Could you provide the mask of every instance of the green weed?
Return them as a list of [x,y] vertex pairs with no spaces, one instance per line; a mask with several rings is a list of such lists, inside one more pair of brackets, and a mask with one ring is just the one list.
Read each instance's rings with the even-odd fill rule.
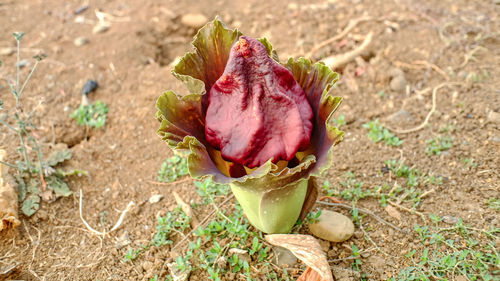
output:
[[433,155],[439,155],[443,151],[449,150],[453,145],[453,139],[448,137],[446,137],[438,136],[433,139],[427,140],[426,144],[425,153],[430,156]]
[[411,265],[400,271],[397,277],[393,277],[387,280],[452,280],[457,276],[463,276],[469,280],[494,280],[500,273],[499,267],[500,263],[500,256],[495,246],[495,239],[498,239],[499,229],[483,230],[475,229],[465,225],[461,219],[454,227],[444,228],[439,226],[442,219],[435,215],[429,215],[435,226],[422,226],[416,225],[414,229],[422,244],[427,245],[421,252],[414,249],[404,256],[409,259]]
[[189,172],[186,158],[176,155],[174,155],[163,162],[159,171],[158,172],[158,176],[157,178],[159,182],[172,182],[179,178],[188,174]]
[[403,142],[403,141],[393,134],[386,128],[385,128],[380,124],[379,123],[378,119],[362,125],[365,128],[369,130],[368,136],[373,142],[377,143],[381,141],[385,141],[386,145],[393,146],[400,146]]
[[337,118],[332,119],[332,121],[333,121],[337,128],[341,128],[340,127],[345,125],[346,123],[344,114],[340,114]]
[[77,124],[83,126],[87,126],[95,128],[100,128],[104,126],[106,121],[106,117],[109,110],[106,104],[97,100],[94,104],[81,105],[69,116],[76,120]]
[[[82,170],[74,170],[64,171],[57,168],[58,165],[71,158],[71,150],[65,149],[52,152],[48,157],[44,156],[36,135],[33,132],[37,129],[32,119],[35,113],[42,104],[42,100],[35,108],[29,110],[25,108],[22,102],[22,95],[28,84],[39,63],[45,57],[41,55],[34,56],[35,62],[33,67],[30,71],[25,81],[21,85],[20,76],[20,46],[24,33],[17,32],[13,34],[17,43],[17,74],[15,82],[9,84],[11,92],[15,99],[15,107],[12,112],[5,114],[0,119],[0,123],[19,138],[19,147],[16,149],[19,154],[19,160],[14,164],[0,161],[0,164],[6,165],[17,170],[15,177],[18,184],[18,199],[21,204],[21,210],[25,215],[30,216],[34,214],[40,208],[42,192],[49,191],[45,195],[51,198],[53,193],[57,196],[68,196],[73,194],[64,180],[67,176],[87,174],[87,172]],[[29,152],[27,148],[29,145],[35,153],[34,157]],[[0,100],[0,110],[4,110],[4,103]]]

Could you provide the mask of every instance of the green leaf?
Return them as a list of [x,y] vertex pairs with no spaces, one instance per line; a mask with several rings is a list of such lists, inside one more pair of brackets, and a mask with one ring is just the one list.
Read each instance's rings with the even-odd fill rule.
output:
[[21,209],[26,216],[31,216],[39,209],[40,205],[40,198],[38,195],[34,194],[30,194],[24,201]]
[[13,35],[17,41],[20,41],[23,37],[25,34],[24,32],[14,32]]
[[63,180],[56,176],[51,176],[46,178],[49,188],[53,190],[57,195],[66,197],[72,194],[72,192],[69,188],[68,186]]
[[62,150],[54,151],[49,155],[45,161],[45,162],[47,165],[52,167],[55,166],[60,163],[64,162],[65,160],[69,160],[72,156],[72,151],[69,149],[64,149]]

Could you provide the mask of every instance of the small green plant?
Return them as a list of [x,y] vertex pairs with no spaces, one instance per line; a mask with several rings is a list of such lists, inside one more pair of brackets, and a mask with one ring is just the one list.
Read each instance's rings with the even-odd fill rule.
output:
[[387,279],[392,281],[401,280],[453,280],[455,276],[463,276],[468,280],[494,280],[500,273],[499,267],[500,261],[500,257],[498,250],[495,246],[495,240],[500,232],[500,229],[483,230],[472,228],[464,224],[462,220],[453,226],[444,228],[439,226],[443,219],[435,215],[429,215],[434,226],[423,226],[415,225],[414,230],[423,245],[428,245],[420,251],[413,249],[404,256],[409,259],[411,265],[399,272],[398,276]]
[[438,137],[428,140],[427,139],[425,153],[430,156],[433,155],[439,155],[443,151],[449,150],[453,145],[453,139],[448,137],[447,137],[438,136]]
[[76,120],[79,125],[83,126],[87,126],[95,128],[100,128],[104,126],[106,121],[106,116],[108,112],[108,107],[104,102],[97,101],[93,104],[81,105],[69,116]]
[[174,155],[163,162],[159,171],[158,172],[158,182],[172,182],[179,178],[188,174],[189,173],[186,158],[176,155]]
[[488,206],[488,207],[497,211],[500,211],[500,199],[498,198],[490,198],[487,200]]
[[[10,83],[10,91],[13,95],[15,99],[15,107],[12,112],[7,112],[4,118],[0,118],[0,123],[18,137],[20,146],[17,149],[19,156],[19,160],[14,164],[1,161],[0,164],[6,165],[17,170],[15,177],[18,184],[18,199],[21,204],[21,210],[25,215],[30,216],[34,214],[40,207],[43,193],[44,200],[52,198],[54,193],[58,196],[68,196],[73,194],[63,179],[68,176],[86,174],[87,171],[77,170],[64,171],[56,167],[61,163],[71,158],[71,150],[66,148],[58,150],[54,150],[48,157],[44,157],[38,138],[33,132],[36,130],[36,126],[32,119],[36,111],[42,105],[42,101],[33,109],[27,111],[22,102],[22,95],[28,84],[39,63],[45,57],[41,55],[34,56],[35,62],[26,79],[21,85],[20,77],[21,72],[20,67],[20,46],[24,33],[17,32],[13,34],[17,43],[17,75],[14,83]],[[4,110],[3,101],[0,101],[0,110]],[[27,149],[28,145],[32,148],[32,153]]]
[[393,134],[386,128],[385,128],[380,124],[379,123],[378,119],[375,120],[361,125],[365,128],[369,130],[368,136],[373,142],[377,143],[381,141],[384,141],[387,145],[392,146],[399,146],[404,142],[395,135]]
[[344,114],[341,114],[337,117],[339,118],[335,118],[331,121],[333,121],[337,128],[341,128],[340,127],[345,125],[346,123]]
[[124,258],[124,262],[132,261],[136,259],[143,253],[153,246],[158,247],[169,244],[172,244],[171,235],[173,234],[182,233],[189,228],[190,224],[191,218],[184,213],[180,207],[178,207],[172,211],[167,213],[164,217],[159,217],[157,221],[156,232],[152,239],[149,243],[145,245],[141,245],[138,249],[130,248],[127,251]]

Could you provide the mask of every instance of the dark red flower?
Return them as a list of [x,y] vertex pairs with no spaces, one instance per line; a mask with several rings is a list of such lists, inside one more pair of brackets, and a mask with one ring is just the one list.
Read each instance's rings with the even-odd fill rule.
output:
[[291,161],[298,150],[304,150],[309,146],[312,127],[312,121],[313,113],[303,90],[294,78],[290,71],[272,59],[268,54],[264,45],[255,39],[243,35],[233,46],[224,72],[211,88],[209,94],[209,103],[207,108],[205,133],[207,141],[214,147],[220,150],[224,159],[252,168],[260,166],[270,159],[275,163],[281,160]]

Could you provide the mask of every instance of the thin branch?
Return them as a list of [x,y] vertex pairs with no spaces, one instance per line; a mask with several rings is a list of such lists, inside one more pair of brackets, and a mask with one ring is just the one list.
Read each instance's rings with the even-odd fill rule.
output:
[[326,65],[333,69],[338,68],[346,64],[365,51],[366,48],[368,47],[372,40],[373,36],[373,32],[369,32],[366,36],[363,42],[359,46],[352,50],[348,52],[341,54],[325,58],[322,60],[325,64]]
[[340,39],[346,35],[358,24],[363,21],[367,21],[371,19],[371,17],[365,16],[355,19],[350,20],[346,27],[345,27],[343,31],[332,37],[319,43],[312,48],[311,51],[306,54],[305,57],[310,59],[313,55],[316,52],[320,49]]
[[428,123],[432,114],[435,112],[437,103],[436,101],[437,93],[438,90],[446,86],[457,85],[461,84],[460,83],[450,82],[445,82],[441,84],[440,84],[433,89],[432,96],[432,106],[425,119],[421,124],[413,128],[400,130],[402,129],[397,129],[391,128],[384,124],[382,125],[385,127],[389,130],[399,134],[405,134],[415,132],[420,130],[424,128]]
[[17,168],[15,169],[19,168],[17,166],[4,161],[0,160],[0,164],[2,164],[8,166],[12,168]]
[[[371,216],[379,222],[383,224],[385,224],[400,232],[407,233],[409,233],[408,232],[385,220],[380,217],[369,210],[357,207],[355,208],[360,212]],[[354,208],[351,206],[346,204],[340,203],[332,203],[321,201],[315,201],[318,203],[323,205],[346,208],[351,210]]]
[[18,97],[20,98],[23,91],[27,84],[31,78],[31,77],[36,69],[39,62],[39,60],[36,60],[35,64],[31,70],[22,86],[20,91],[18,93]]
[[112,232],[118,228],[122,223],[124,219],[127,212],[135,205],[133,201],[130,201],[127,206],[122,212],[118,220],[111,230],[102,232],[96,230],[91,227],[86,221],[83,217],[82,210],[83,193],[81,189],[80,188],[79,208],[79,212],[80,218],[89,231],[90,231],[100,236],[103,236]]

